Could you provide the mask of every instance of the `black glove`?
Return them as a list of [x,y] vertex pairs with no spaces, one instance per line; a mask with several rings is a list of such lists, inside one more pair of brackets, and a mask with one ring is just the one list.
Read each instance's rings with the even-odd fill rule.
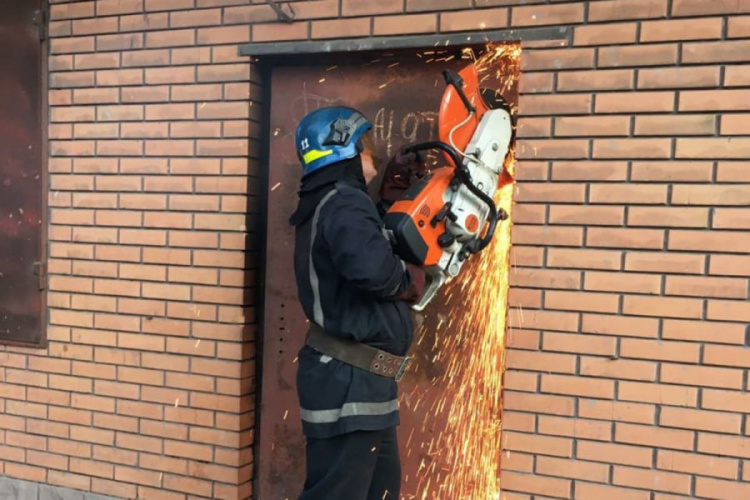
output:
[[402,149],[389,162],[386,168],[379,192],[381,200],[388,203],[393,203],[402,198],[404,194],[410,187],[415,177],[418,178],[424,175],[426,171],[426,165],[423,158],[417,152],[404,153]]

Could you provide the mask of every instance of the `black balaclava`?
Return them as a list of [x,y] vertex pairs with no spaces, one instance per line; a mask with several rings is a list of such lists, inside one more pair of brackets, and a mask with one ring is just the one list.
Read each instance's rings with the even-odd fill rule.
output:
[[314,212],[318,204],[326,194],[332,190],[337,182],[344,182],[367,193],[367,188],[362,166],[360,154],[355,157],[341,161],[323,168],[304,177],[298,194],[300,198],[298,208],[291,217],[289,223],[294,226],[298,226],[306,222]]

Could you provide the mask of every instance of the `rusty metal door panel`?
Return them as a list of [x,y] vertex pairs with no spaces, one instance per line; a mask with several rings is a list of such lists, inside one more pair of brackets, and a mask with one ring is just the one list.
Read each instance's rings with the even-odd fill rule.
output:
[[3,0],[0,10],[0,45],[3,49],[0,58],[0,191],[0,341],[40,343],[42,305],[38,262],[42,255],[43,184],[42,175],[42,132],[43,46],[40,37],[42,0]]
[[[353,106],[373,120],[375,141],[382,157],[388,157],[403,144],[437,139],[437,110],[445,87],[441,73],[443,69],[459,69],[470,62],[428,51],[418,54],[382,56],[362,64],[278,66],[271,69],[270,142],[264,324],[257,477],[257,498],[264,500],[297,499],[304,477],[304,444],[295,390],[296,356],[308,327],[298,300],[293,267],[293,231],[287,220],[296,207],[300,172],[293,139],[296,125],[305,114],[319,107],[337,104]],[[431,492],[425,498],[460,498],[448,495],[441,496],[439,483],[456,459],[456,453],[440,449],[447,445],[441,433],[451,417],[444,409],[452,402],[449,389],[438,381],[447,377],[455,363],[451,357],[440,353],[440,347],[454,343],[454,356],[472,356],[471,349],[451,335],[456,314],[469,298],[459,282],[452,286],[416,320],[419,325],[411,353],[416,356],[415,364],[400,385],[402,424],[399,431],[404,477],[402,499],[416,498],[417,493]],[[513,75],[489,78],[485,86],[498,89],[509,102],[517,103],[517,70],[515,66]],[[498,435],[500,429],[490,429]]]

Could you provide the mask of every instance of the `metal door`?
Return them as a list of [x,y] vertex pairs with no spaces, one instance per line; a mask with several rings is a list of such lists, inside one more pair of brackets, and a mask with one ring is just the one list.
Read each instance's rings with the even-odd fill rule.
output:
[[0,8],[0,45],[3,49],[0,58],[0,145],[2,152],[0,159],[0,341],[40,343],[42,338],[41,326],[42,300],[40,281],[42,246],[43,193],[42,164],[42,99],[43,80],[42,61],[43,49],[41,33],[43,29],[42,0],[4,0]]
[[[264,325],[257,478],[259,500],[297,499],[304,474],[304,445],[295,391],[296,356],[308,326],[296,296],[296,285],[293,270],[293,232],[287,220],[296,207],[301,167],[297,159],[293,137],[297,123],[307,113],[321,106],[344,104],[357,108],[373,121],[376,144],[385,159],[403,144],[437,138],[437,110],[445,86],[441,73],[444,68],[459,69],[470,62],[435,48],[405,55],[384,54],[359,63],[274,67],[271,74],[270,143]],[[411,352],[417,359],[400,386],[402,426],[399,431],[404,475],[402,498],[454,498],[464,498],[461,488],[488,489],[484,479],[465,471],[467,454],[455,448],[461,433],[445,431],[463,425],[462,433],[476,431],[470,427],[472,398],[483,398],[482,380],[470,380],[468,356],[478,356],[473,330],[487,331],[488,321],[504,321],[506,301],[494,302],[492,296],[478,299],[498,314],[477,313],[476,307],[470,319],[460,312],[470,302],[477,302],[477,287],[469,283],[476,270],[465,269],[465,277],[449,286],[424,314],[416,318],[419,326]],[[501,64],[484,69],[485,86],[500,90],[509,103],[517,102],[517,51],[514,57],[505,57]],[[493,421],[499,425],[499,388],[502,366],[501,352],[479,358],[494,375],[496,400],[480,403],[498,416]],[[497,464],[499,453],[499,427],[481,430],[490,433],[496,445],[489,463]],[[507,286],[497,280],[484,280],[485,292],[492,295],[497,287]],[[508,241],[497,243],[505,248],[500,258],[506,265]],[[505,325],[495,324],[502,334]],[[508,46],[507,55],[518,46]],[[483,265],[477,258],[472,267]]]

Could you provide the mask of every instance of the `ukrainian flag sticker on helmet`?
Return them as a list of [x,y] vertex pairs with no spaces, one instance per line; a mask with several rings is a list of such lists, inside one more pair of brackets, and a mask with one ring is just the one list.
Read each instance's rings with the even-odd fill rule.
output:
[[301,120],[296,132],[296,141],[298,157],[302,163],[304,176],[327,166],[355,156],[360,153],[359,141],[366,131],[372,128],[372,124],[359,112],[355,109],[343,106],[336,106],[318,109],[310,113]]

